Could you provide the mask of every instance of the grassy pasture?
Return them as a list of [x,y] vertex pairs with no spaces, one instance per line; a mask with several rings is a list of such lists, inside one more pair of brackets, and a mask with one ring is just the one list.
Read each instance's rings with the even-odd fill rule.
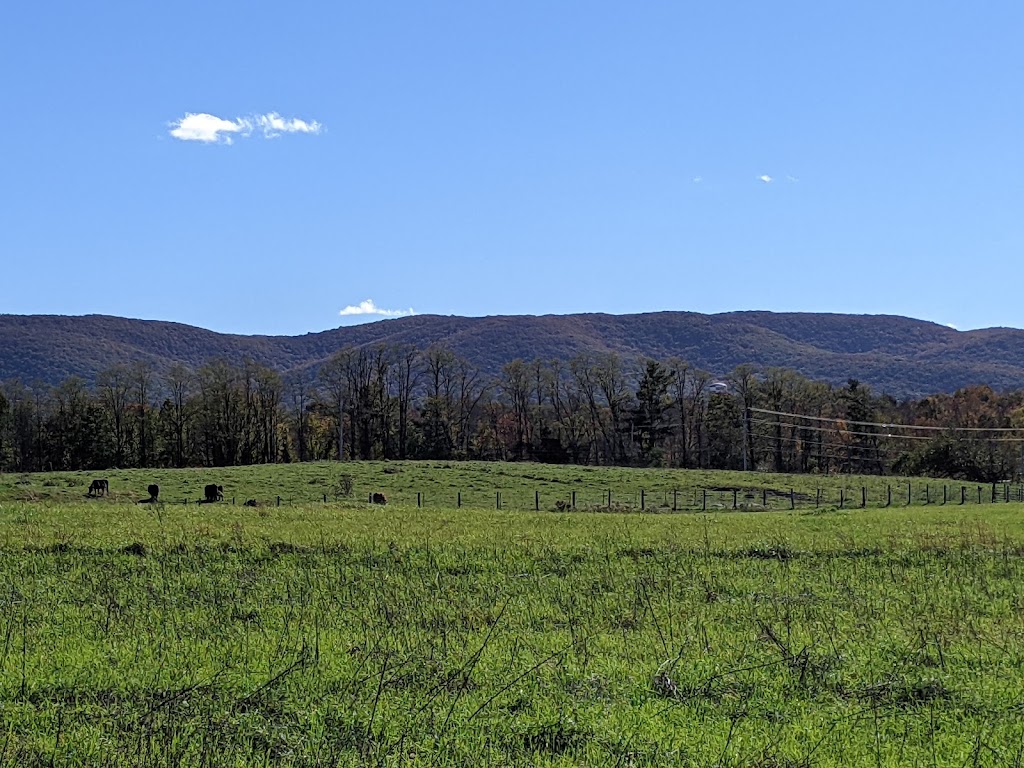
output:
[[[539,494],[540,510],[553,510],[558,502],[569,503],[575,491],[577,510],[606,511],[610,490],[613,511],[639,510],[641,491],[649,511],[708,509],[733,509],[733,489],[739,489],[736,500],[739,509],[790,509],[790,489],[799,508],[839,506],[841,492],[846,507],[860,507],[866,496],[867,507],[884,507],[891,499],[892,506],[907,506],[909,487],[912,505],[942,504],[944,486],[949,504],[960,504],[962,484],[966,504],[992,501],[992,487],[940,479],[867,476],[832,476],[545,465],[532,463],[462,462],[395,462],[315,463],[208,469],[123,470],[0,475],[0,500],[82,502],[93,478],[109,478],[111,495],[107,502],[130,502],[145,498],[148,483],[158,483],[165,503],[197,502],[207,482],[223,485],[226,499],[240,504],[250,498],[265,505],[305,503],[346,500],[338,494],[340,475],[350,475],[354,486],[349,501],[366,501],[368,493],[383,491],[393,503],[416,506],[417,493],[424,506],[456,507],[460,499],[463,507],[495,510],[499,491],[503,509],[533,510]],[[997,498],[1023,499],[1021,486],[997,486]]]
[[[327,465],[185,473],[107,473],[118,499],[84,501],[86,483],[67,485],[72,475],[4,476],[0,491],[0,765],[613,765],[772,766],[1021,765],[1024,752],[1024,505],[1014,504],[680,514],[558,513],[492,509],[490,493],[473,509],[435,500],[458,485],[502,478],[510,494],[573,485],[672,489],[680,475],[506,465],[406,465],[392,475],[380,464],[349,466],[359,490],[388,490],[402,502],[381,508],[354,501],[260,506],[130,504],[131,488],[153,481],[196,497],[204,481],[232,483],[237,496],[268,498],[328,486],[337,470]],[[791,480],[757,474],[741,480],[787,488]],[[416,509],[414,492],[426,483],[426,507]],[[37,501],[14,501],[14,495],[39,489]],[[733,480],[716,474],[707,485],[728,486]]]

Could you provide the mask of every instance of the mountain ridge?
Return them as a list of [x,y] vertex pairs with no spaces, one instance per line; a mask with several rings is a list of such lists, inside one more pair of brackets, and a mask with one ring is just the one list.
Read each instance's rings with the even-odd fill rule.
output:
[[349,345],[410,344],[422,349],[434,344],[444,344],[490,374],[514,358],[568,359],[579,353],[617,353],[625,359],[679,357],[720,377],[740,364],[791,368],[806,376],[840,385],[852,377],[896,397],[948,392],[969,385],[986,384],[1000,390],[1024,388],[1024,330],[998,327],[962,332],[933,322],[893,315],[858,315],[835,313],[773,313],[761,309],[711,314],[682,311],[666,311],[624,315],[585,313],[566,315],[499,315],[480,317],[419,315],[335,328],[296,336],[226,334],[173,321],[132,319],[108,315],[0,315],[0,378],[56,383],[74,374],[92,382],[98,372],[114,364],[146,359],[161,371],[178,361],[195,367],[215,357],[237,362],[246,357],[285,373],[317,367],[336,351]]

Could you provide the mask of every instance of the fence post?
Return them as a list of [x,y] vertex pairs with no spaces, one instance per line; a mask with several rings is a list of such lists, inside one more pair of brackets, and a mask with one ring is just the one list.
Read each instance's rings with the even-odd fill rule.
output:
[[866,499],[867,501],[866,487],[862,485],[862,508],[866,508]]
[[996,503],[996,483],[992,483],[991,495],[991,499],[992,503]]
[[461,492],[460,490],[457,494],[457,508],[461,508]]
[[608,508],[610,509],[612,505],[612,493],[610,489],[610,487],[607,492],[608,496]]
[[767,509],[767,489],[762,489],[762,506]]
[[982,504],[982,487],[979,485],[977,488],[978,504]]
[[231,502],[234,507],[235,504],[235,497],[232,497],[232,498]]
[[840,490],[839,503],[839,507],[841,510],[844,506],[844,490],[841,486]]
[[820,505],[821,493],[821,489],[819,486],[816,490],[816,495],[815,508],[818,508]]
[[912,506],[912,483],[908,483],[907,506]]
[[641,511],[645,510],[645,493],[644,489],[641,489],[640,496],[640,501]]
[[738,489],[733,488],[733,508],[735,511],[738,507]]
[[575,511],[576,505],[576,492],[574,489],[571,493],[571,506]]
[[706,498],[707,494],[706,489],[702,489],[702,511],[706,511]]
[[327,503],[327,496],[325,493],[323,497],[324,503]]
[[791,510],[795,509],[795,498],[794,491],[791,487],[790,492],[790,494]]
[[948,498],[948,487],[944,483],[943,488],[943,505],[947,504]]
[[966,488],[966,487],[962,485],[961,488],[961,499],[960,503],[961,505],[965,504]]
[[887,485],[887,498],[886,507],[892,506],[891,505],[891,485]]
[[421,492],[417,492],[417,508],[421,507],[422,501]]
[[926,483],[925,494],[925,503],[926,505],[930,505],[930,485]]
[[673,489],[673,511],[677,511],[677,501],[678,493],[677,489]]
[[280,507],[281,503],[281,497],[279,496],[278,495],[276,499],[277,503],[277,506]]
[[535,511],[539,511],[539,490],[535,490]]
[[501,509],[501,495],[500,491],[496,491],[496,509]]

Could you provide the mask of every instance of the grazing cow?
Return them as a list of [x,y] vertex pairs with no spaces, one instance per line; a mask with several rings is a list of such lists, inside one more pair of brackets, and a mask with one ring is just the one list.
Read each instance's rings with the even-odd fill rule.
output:
[[209,484],[205,486],[204,493],[205,501],[209,503],[223,500],[223,488],[221,485]]
[[256,507],[258,506],[258,502],[254,499],[249,499],[244,502],[243,506],[250,507]]
[[91,483],[87,495],[91,497],[97,497],[103,495],[107,495],[109,492],[109,483],[107,479],[94,479]]
[[149,498],[138,501],[137,504],[154,504],[159,502],[159,486],[156,484],[150,484],[147,488],[148,493],[151,494]]
[[374,504],[387,505],[387,500],[385,494],[378,492],[374,492],[371,497],[371,502]]

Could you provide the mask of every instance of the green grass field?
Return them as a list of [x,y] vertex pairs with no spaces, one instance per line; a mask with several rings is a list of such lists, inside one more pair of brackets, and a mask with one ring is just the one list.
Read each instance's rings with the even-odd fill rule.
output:
[[[545,465],[533,463],[461,462],[393,462],[314,463],[207,469],[159,470],[124,470],[0,475],[0,501],[83,502],[92,478],[109,478],[111,496],[92,503],[137,501],[147,497],[147,484],[158,483],[165,504],[194,503],[202,498],[204,484],[222,484],[227,503],[252,499],[264,505],[313,503],[327,501],[365,501],[371,492],[384,492],[394,504],[433,507],[496,509],[499,495],[502,510],[555,510],[558,504],[571,504],[574,492],[578,511],[607,511],[610,491],[613,511],[640,511],[642,491],[645,511],[733,509],[759,510],[839,506],[842,498],[843,508],[874,507],[943,504],[944,492],[948,504],[993,502],[993,490],[998,500],[1024,500],[1024,487],[965,484],[951,480],[870,476],[832,476]],[[350,497],[339,496],[339,478],[349,474],[354,486]]]
[[[547,508],[570,493],[653,493],[702,487],[859,488],[862,480],[540,467],[536,465],[353,464],[354,497],[324,504],[340,470],[331,464],[176,472],[110,472],[113,499],[83,500],[90,475],[62,474],[0,477],[0,765],[28,765],[428,765],[1006,766],[1024,764],[1024,505],[1014,503],[818,509],[660,514],[530,511],[536,490]],[[204,482],[223,482],[226,495],[271,501],[263,506],[128,503],[156,480],[166,497],[199,498]],[[494,510],[494,487],[523,502],[522,508]],[[387,491],[394,503],[376,508],[360,500],[373,490]],[[460,510],[451,496],[469,494]]]

